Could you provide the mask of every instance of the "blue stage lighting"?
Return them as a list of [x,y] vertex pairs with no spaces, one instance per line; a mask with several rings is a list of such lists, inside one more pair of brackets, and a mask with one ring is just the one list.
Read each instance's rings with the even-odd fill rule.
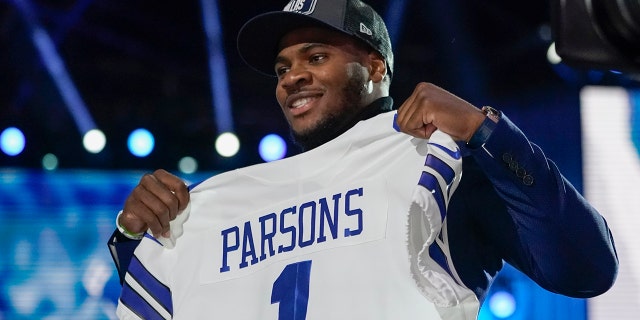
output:
[[21,130],[17,128],[13,127],[9,127],[4,130],[0,135],[0,147],[4,153],[10,156],[15,156],[19,154],[24,150],[25,146],[25,137]]
[[21,14],[29,29],[31,39],[41,58],[44,66],[49,73],[71,115],[76,123],[81,134],[85,135],[91,130],[97,128],[91,116],[71,78],[66,68],[64,61],[58,52],[55,44],[47,30],[38,19],[38,11],[33,6],[32,1],[26,0],[16,0],[12,1],[18,10]]
[[489,301],[489,307],[492,313],[498,318],[502,319],[507,318],[514,314],[516,309],[516,303],[515,299],[511,293],[504,291],[496,291],[491,297]]
[[276,134],[269,134],[262,138],[259,145],[259,153],[261,157],[264,161],[268,162],[281,159],[286,155],[287,149],[286,143],[283,138]]
[[215,123],[219,133],[230,132],[234,132],[234,124],[231,109],[231,99],[230,97],[225,54],[225,43],[223,37],[223,33],[218,4],[218,0],[200,0],[202,15],[202,21],[207,40],[210,81],[211,90]]
[[155,142],[153,135],[147,130],[142,128],[134,130],[130,135],[127,142],[129,150],[134,156],[139,157],[146,157],[151,153],[154,148]]

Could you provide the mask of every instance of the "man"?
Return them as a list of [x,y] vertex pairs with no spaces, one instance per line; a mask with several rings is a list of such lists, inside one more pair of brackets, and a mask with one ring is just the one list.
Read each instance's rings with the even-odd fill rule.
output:
[[[260,72],[277,76],[276,96],[296,142],[306,151],[298,156],[221,175],[192,188],[192,195],[181,180],[162,169],[142,177],[117,218],[117,229],[109,244],[124,285],[118,312],[121,317],[152,315],[167,318],[215,312],[221,317],[278,319],[399,318],[474,319],[491,282],[506,260],[547,290],[572,297],[593,297],[610,289],[615,279],[618,263],[611,233],[602,217],[561,174],[555,165],[502,113],[491,107],[478,108],[433,84],[419,83],[410,97],[394,112],[388,89],[393,75],[393,54],[384,21],[369,6],[357,0],[291,0],[283,10],[257,16],[245,24],[238,37],[238,49],[245,62]],[[153,280],[146,288],[142,276]],[[350,224],[338,233],[336,225]],[[159,291],[165,299],[151,299]],[[393,133],[392,124],[404,134]]]

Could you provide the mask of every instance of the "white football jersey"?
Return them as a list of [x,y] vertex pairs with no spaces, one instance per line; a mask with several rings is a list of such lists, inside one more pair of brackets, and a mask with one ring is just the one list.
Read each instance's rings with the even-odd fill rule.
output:
[[471,290],[463,286],[449,258],[445,224],[446,206],[461,177],[461,154],[455,142],[446,134],[436,131],[429,140],[417,139],[394,130],[395,112],[387,112],[360,123],[334,140],[310,151],[278,161],[256,165],[216,175],[192,188],[190,206],[171,223],[171,239],[145,237],[137,248],[128,270],[116,314],[123,319],[275,319],[281,320],[325,319],[476,319],[479,308],[478,300]]

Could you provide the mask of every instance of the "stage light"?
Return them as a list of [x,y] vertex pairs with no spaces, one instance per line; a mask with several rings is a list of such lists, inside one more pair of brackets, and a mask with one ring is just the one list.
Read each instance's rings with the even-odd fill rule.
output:
[[153,136],[148,130],[140,128],[135,130],[129,135],[127,144],[129,150],[134,156],[139,157],[145,157],[149,155],[152,151],[154,149],[155,141]]
[[49,153],[42,157],[42,165],[45,170],[51,171],[57,169],[58,165],[58,158],[53,154]]
[[219,154],[224,157],[231,157],[236,155],[239,150],[240,144],[239,140],[236,135],[230,132],[226,132],[219,135],[215,142],[215,148],[218,153]]
[[502,290],[494,293],[491,297],[489,301],[489,307],[493,315],[501,319],[507,318],[514,314],[516,309],[516,303],[515,299],[512,294]]
[[264,161],[268,162],[281,159],[286,155],[287,148],[286,143],[283,138],[276,134],[269,134],[262,138],[259,144],[259,153],[261,157]]
[[91,130],[97,128],[80,94],[74,84],[62,58],[58,52],[55,44],[46,27],[43,26],[38,19],[39,15],[37,10],[33,7],[32,1],[24,0],[17,0],[13,2],[18,10],[21,14],[29,29],[31,39],[43,63],[43,65],[49,73],[53,82],[57,88],[64,103],[74,120],[81,134],[84,134]]
[[562,58],[557,54],[555,47],[555,41],[553,44],[552,42],[547,51],[547,59],[549,62],[550,63],[554,65],[562,62]]
[[19,154],[24,150],[26,142],[25,141],[25,137],[21,130],[15,127],[9,127],[4,130],[0,135],[0,147],[4,153],[10,156],[15,156]]
[[188,174],[196,173],[198,166],[197,160],[192,157],[186,156],[188,157],[184,157],[179,161],[178,166],[179,170],[183,173]]
[[200,0],[202,16],[202,24],[207,38],[208,60],[213,111],[215,123],[219,133],[234,131],[234,123],[231,110],[231,100],[229,91],[228,76],[225,54],[225,43],[223,37],[223,33],[218,6],[218,0]]
[[83,138],[83,145],[86,150],[91,153],[95,154],[101,152],[104,148],[106,144],[106,138],[104,134],[101,130],[97,129],[93,129],[86,132]]

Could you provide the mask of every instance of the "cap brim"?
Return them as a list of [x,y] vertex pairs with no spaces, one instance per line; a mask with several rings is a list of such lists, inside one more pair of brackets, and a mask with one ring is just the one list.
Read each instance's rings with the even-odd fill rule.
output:
[[238,33],[237,44],[239,53],[242,59],[251,67],[264,74],[275,77],[274,64],[279,50],[278,46],[282,37],[292,30],[302,27],[310,27],[315,26],[326,27],[343,32],[343,31],[329,24],[309,16],[297,13],[284,11],[278,11],[261,14],[255,17],[245,23]]

